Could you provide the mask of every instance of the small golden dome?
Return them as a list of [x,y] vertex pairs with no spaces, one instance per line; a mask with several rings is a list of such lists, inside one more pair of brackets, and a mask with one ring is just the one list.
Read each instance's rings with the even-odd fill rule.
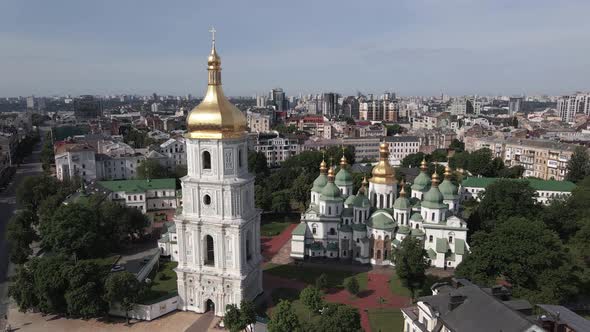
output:
[[325,174],[327,170],[327,164],[323,159],[322,162],[320,164],[320,172],[321,174]]
[[402,180],[401,184],[399,185],[401,186],[400,193],[400,197],[404,197],[406,196],[405,187],[405,181]]
[[448,180],[450,180],[452,174],[451,169],[448,164],[445,167],[444,178]]
[[377,165],[373,168],[372,173],[372,177],[368,180],[372,183],[379,184],[392,184],[396,183],[395,177],[395,173],[393,167],[389,164],[388,159],[388,153],[389,155],[388,147],[388,143],[382,142],[379,147],[380,159]]
[[334,181],[335,173],[334,168],[332,167],[330,167],[328,171],[328,180],[329,182],[333,182]]
[[347,160],[345,155],[343,153],[341,160],[340,159],[340,164],[341,168],[345,168],[348,164]]
[[438,173],[435,171],[432,176],[431,181],[433,187],[437,187],[439,183],[440,182]]
[[427,163],[425,159],[425,157],[424,157],[421,163],[420,168],[422,171],[426,171],[428,168]]
[[192,138],[215,139],[238,137],[244,136],[247,129],[247,122],[245,117],[242,112],[233,105],[224,95],[221,85],[221,60],[216,51],[215,44],[215,39],[213,38],[212,48],[208,60],[208,87],[204,98],[201,103],[192,110],[187,118],[187,124],[188,132],[187,137]]

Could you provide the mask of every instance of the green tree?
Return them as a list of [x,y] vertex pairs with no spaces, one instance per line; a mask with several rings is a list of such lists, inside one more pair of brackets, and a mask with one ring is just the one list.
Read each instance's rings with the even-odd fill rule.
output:
[[567,165],[567,169],[566,180],[577,182],[583,179],[590,174],[590,157],[585,147],[579,146],[575,148],[573,153]]
[[495,227],[489,232],[479,232],[473,235],[471,243],[471,252],[458,267],[455,274],[459,276],[466,277],[479,284],[486,285],[494,285],[499,277],[513,284],[514,296],[527,298],[533,302],[542,301],[546,303],[559,303],[568,299],[577,292],[578,281],[576,280],[575,267],[570,256],[555,233],[551,231],[540,221],[519,217],[514,217],[497,223]]
[[255,206],[265,211],[267,211],[271,209],[272,199],[272,197],[269,192],[264,185],[260,185],[256,184],[254,189],[255,193]]
[[358,332],[362,331],[360,319],[360,315],[357,309],[345,305],[333,303],[329,303],[323,308],[319,326],[314,330],[329,332]]
[[131,238],[138,237],[142,237],[145,232],[145,228],[148,226],[149,222],[145,214],[144,215],[141,211],[134,208],[127,208],[125,212],[123,222],[124,222],[123,227],[124,234]]
[[48,171],[53,163],[54,163],[55,158],[54,153],[53,144],[50,139],[46,139],[45,143],[42,148],[40,155],[40,162],[41,160],[43,170]]
[[105,285],[105,291],[104,298],[112,307],[114,303],[119,303],[121,307],[125,312],[127,324],[129,324],[128,312],[131,310],[141,294],[142,290],[142,286],[133,273],[125,271],[111,274],[106,280]]
[[357,295],[360,289],[360,286],[357,279],[355,277],[351,277],[351,278],[346,279],[344,287],[353,295]]
[[255,174],[256,178],[256,182],[257,184],[264,180],[270,173],[267,162],[266,155],[262,152],[256,152],[250,150],[248,153],[248,168],[251,173]]
[[242,325],[242,321],[240,315],[240,311],[236,304],[232,304],[226,305],[226,310],[223,318],[223,322],[226,328],[231,332],[237,332],[242,330],[246,327]]
[[288,193],[289,192],[285,190],[283,191],[276,192],[272,194],[272,199],[271,208],[273,212],[280,212],[282,213],[289,212],[290,208],[290,201]]
[[85,318],[98,317],[102,316],[108,312],[108,303],[103,299],[104,287],[104,281],[108,273],[106,269],[102,268],[95,263],[90,261],[78,261],[75,265],[71,267],[66,271],[69,281],[69,285],[67,290],[64,295],[67,306],[67,313],[72,316]]
[[160,164],[157,160],[151,159],[147,159],[141,162],[137,168],[137,179],[153,179],[166,178],[170,177],[170,175],[165,167]]
[[301,209],[304,209],[307,203],[310,198],[310,193],[314,179],[311,173],[304,172],[300,173],[297,177],[293,182],[290,191],[292,199],[304,208]]
[[399,248],[395,253],[396,272],[401,281],[410,291],[413,299],[414,298],[416,290],[421,289],[426,281],[426,277],[425,272],[428,266],[426,253],[421,242],[413,236],[406,236],[402,242]]
[[315,284],[316,288],[322,290],[327,288],[328,286],[328,278],[326,274],[324,273],[323,273],[316,279]]
[[478,206],[478,213],[484,225],[471,225],[474,231],[481,227],[485,229],[491,229],[497,220],[500,220],[515,216],[532,217],[536,216],[540,209],[536,201],[536,193],[527,181],[504,179],[500,179],[487,186],[482,196],[480,204]]
[[16,272],[9,287],[9,296],[13,298],[19,308],[19,311],[25,312],[34,308],[37,308],[39,304],[39,298],[35,288],[34,272],[32,266],[36,263],[32,262],[27,263],[29,264],[17,265]]
[[392,136],[403,133],[405,129],[398,124],[391,124],[393,125],[388,125],[386,126],[387,132],[387,136]]
[[11,218],[7,226],[7,238],[10,245],[10,260],[16,264],[22,264],[26,262],[28,258],[32,254],[32,250],[30,246],[33,241],[37,240],[36,232],[33,230],[32,225],[34,224],[35,216],[30,210],[19,210],[16,215]]
[[483,148],[472,152],[469,156],[469,161],[467,166],[467,170],[474,174],[481,175],[488,173],[490,168],[490,164],[492,160],[492,151],[487,148]]
[[68,288],[69,284],[69,277],[67,270],[71,263],[62,256],[50,256],[39,259],[35,259],[38,261],[32,263],[33,269],[34,288],[39,300],[38,304],[38,308],[42,313],[62,314],[67,312],[67,304],[64,295]]
[[446,162],[447,160],[448,154],[446,149],[435,149],[430,156],[430,160],[436,162]]
[[43,200],[52,195],[56,194],[60,187],[59,181],[55,178],[45,175],[39,175],[35,176],[30,176],[25,178],[17,188],[16,195],[17,202],[21,208],[30,208],[35,213]]
[[318,312],[322,308],[324,303],[322,298],[322,294],[320,290],[313,286],[309,286],[301,291],[300,296],[302,303],[308,307],[310,311],[314,312]]
[[[418,152],[418,153],[408,155],[404,157],[401,163],[403,167],[419,167],[423,159],[424,159],[428,156],[422,152]],[[428,157],[427,160],[428,162]]]
[[63,205],[58,208],[50,221],[41,224],[40,229],[42,243],[44,247],[56,253],[62,253],[68,255],[76,254],[78,258],[87,258],[100,256],[103,252],[101,249],[103,245],[103,238],[100,229],[98,216],[95,211],[81,204],[71,203],[73,204]]
[[500,169],[497,175],[498,177],[515,179],[522,178],[523,175],[525,170],[523,166],[519,165],[518,165],[507,168]]
[[461,141],[457,139],[453,139],[448,147],[458,153],[459,152],[463,152],[465,149],[465,144]]
[[296,314],[293,309],[290,301],[280,300],[277,306],[273,309],[272,313],[271,318],[268,324],[268,328],[269,332],[283,332],[287,331],[292,332],[297,332],[301,331],[301,325]]
[[242,322],[244,325],[244,329],[248,326],[256,323],[256,308],[253,302],[252,301],[248,301],[242,300],[240,304],[240,318]]

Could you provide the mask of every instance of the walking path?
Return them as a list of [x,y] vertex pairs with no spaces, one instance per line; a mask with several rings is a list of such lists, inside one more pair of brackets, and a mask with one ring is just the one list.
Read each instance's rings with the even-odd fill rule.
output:
[[270,261],[281,249],[284,246],[289,242],[291,238],[291,234],[293,230],[299,224],[291,224],[284,230],[279,235],[272,237],[261,237],[261,245],[262,253],[265,262]]

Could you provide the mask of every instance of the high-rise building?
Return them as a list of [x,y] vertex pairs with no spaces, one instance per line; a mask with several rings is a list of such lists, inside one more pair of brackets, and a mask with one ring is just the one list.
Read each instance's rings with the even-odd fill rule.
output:
[[268,97],[267,97],[263,95],[257,95],[256,98],[256,106],[260,108],[263,108],[267,106],[267,103]]
[[286,97],[285,92],[280,88],[275,88],[270,91],[269,96],[269,101],[275,106],[277,111],[286,111],[288,108],[288,101]]
[[35,107],[35,98],[34,96],[30,96],[26,98],[26,105],[28,110],[33,110]]
[[180,301],[179,309],[201,313],[211,311],[222,317],[228,304],[239,305],[241,300],[252,300],[262,292],[262,281],[260,235],[260,214],[254,205],[254,176],[248,172],[247,157],[248,150],[246,117],[224,96],[221,84],[221,61],[216,51],[214,39],[208,60],[208,86],[204,102],[194,108],[188,116],[186,142],[188,175],[182,179],[183,211],[176,217],[175,222],[178,250],[177,284]]
[[524,111],[523,110],[524,97],[510,97],[509,102],[509,115],[513,117],[516,113]]
[[583,113],[590,116],[590,93],[578,93],[574,95],[568,95],[560,97],[557,101],[557,111],[563,122],[573,122],[575,118],[575,113]]
[[322,99],[322,109],[323,115],[329,118],[337,117],[338,113],[338,101],[339,95],[336,93],[324,93]]

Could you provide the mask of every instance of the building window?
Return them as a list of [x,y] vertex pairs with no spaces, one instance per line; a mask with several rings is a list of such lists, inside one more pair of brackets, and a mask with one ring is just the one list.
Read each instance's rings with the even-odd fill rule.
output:
[[205,195],[203,199],[204,204],[206,205],[210,205],[211,201],[211,197],[209,195]]
[[247,231],[246,238],[246,256],[247,260],[250,260],[252,256],[251,253],[251,247],[250,249],[251,243],[250,239],[251,237],[251,232],[249,231]]
[[435,219],[435,214],[433,211],[432,216],[432,220],[434,223]]
[[433,237],[431,234],[429,237],[429,242],[432,243],[433,241]]
[[208,235],[206,237],[206,256],[205,265],[213,266],[215,265],[214,248],[214,242],[212,236]]
[[316,232],[316,227],[313,227],[312,230],[312,232],[315,236]]
[[360,238],[357,238],[356,241],[358,243],[360,243]]
[[330,228],[330,235],[336,235],[336,232],[334,228]]
[[343,251],[342,255],[345,256],[347,255],[347,252],[345,251]]
[[202,161],[203,169],[208,170],[212,169],[211,168],[211,156],[209,152],[208,151],[204,151],[202,154]]
[[381,250],[377,250],[376,255],[376,259],[381,259]]
[[449,243],[453,243],[453,237],[451,236],[449,236]]
[[238,162],[239,168],[241,168],[243,163],[242,158],[242,151],[240,148],[238,151]]

